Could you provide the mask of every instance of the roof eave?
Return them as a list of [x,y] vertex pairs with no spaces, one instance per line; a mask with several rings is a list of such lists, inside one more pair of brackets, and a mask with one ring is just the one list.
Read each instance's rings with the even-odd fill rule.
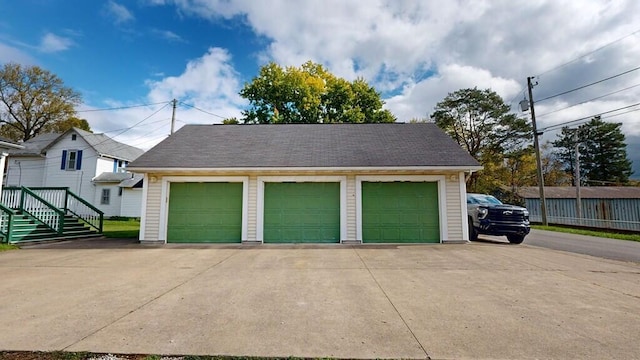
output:
[[424,171],[473,172],[483,170],[483,166],[472,166],[467,166],[375,166],[345,167],[237,167],[215,168],[178,168],[156,167],[134,167],[130,166],[126,169],[131,172],[146,173],[174,173],[215,172],[260,172],[265,171],[272,172],[276,171],[287,172],[312,171],[320,171],[324,172],[335,171],[377,171],[382,170],[387,171],[391,170],[396,171]]
[[13,149],[24,149],[24,146],[19,144],[11,143],[10,142],[0,141],[0,148]]

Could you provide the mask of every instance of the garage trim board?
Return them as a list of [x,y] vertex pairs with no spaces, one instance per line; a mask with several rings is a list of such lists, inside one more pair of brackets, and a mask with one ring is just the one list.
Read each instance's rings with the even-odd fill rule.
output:
[[272,182],[292,182],[296,183],[301,182],[335,182],[340,183],[340,242],[343,242],[347,237],[347,212],[346,208],[347,202],[347,176],[259,176],[257,179],[257,207],[256,240],[261,243],[264,243],[264,227],[265,183]]
[[211,176],[168,176],[162,178],[162,199],[160,211],[161,215],[160,220],[159,233],[159,237],[161,241],[167,242],[168,223],[169,211],[170,184],[173,182],[180,183],[194,182],[209,183],[231,182],[242,183],[242,223],[241,237],[240,241],[247,241],[248,235],[248,192],[249,178],[244,176],[233,176],[229,177]]
[[423,176],[419,175],[391,176],[383,175],[377,176],[356,176],[356,219],[357,223],[356,234],[356,240],[366,244],[366,238],[363,242],[363,229],[362,182],[433,182],[437,183],[438,202],[439,212],[439,229],[440,237],[439,242],[441,243],[444,239],[448,239],[447,222],[447,215],[446,190],[445,185],[446,177],[443,175],[427,175]]

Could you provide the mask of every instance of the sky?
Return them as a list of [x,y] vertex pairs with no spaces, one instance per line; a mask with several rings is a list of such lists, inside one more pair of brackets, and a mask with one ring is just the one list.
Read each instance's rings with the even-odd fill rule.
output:
[[93,131],[106,133],[114,139],[147,150],[169,135],[172,112],[170,101],[177,98],[176,130],[185,124],[218,124],[226,117],[239,117],[248,104],[237,92],[257,75],[261,66],[272,61],[284,66],[298,66],[309,60],[323,64],[335,75],[351,80],[362,76],[380,92],[387,108],[402,122],[427,117],[447,94],[463,88],[493,89],[521,116],[528,117],[517,105],[527,95],[527,77],[534,77],[533,96],[542,143],[555,140],[560,124],[601,114],[605,121],[622,123],[629,158],[634,161],[635,178],[640,177],[640,27],[640,1],[634,0],[421,0],[88,0],[0,0],[0,64],[11,62],[42,67],[60,77],[66,85],[83,94],[78,116],[87,119]]

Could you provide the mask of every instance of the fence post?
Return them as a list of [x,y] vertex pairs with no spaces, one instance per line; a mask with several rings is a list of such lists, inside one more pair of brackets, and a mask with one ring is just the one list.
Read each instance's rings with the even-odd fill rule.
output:
[[20,200],[20,205],[19,210],[24,211],[25,194],[24,187],[25,186],[21,187]]
[[64,207],[64,213],[67,214],[68,210],[68,205],[69,193],[69,189],[68,186],[65,190]]
[[8,215],[7,232],[7,243],[10,244],[12,243],[13,238],[12,234],[13,216],[10,212]]

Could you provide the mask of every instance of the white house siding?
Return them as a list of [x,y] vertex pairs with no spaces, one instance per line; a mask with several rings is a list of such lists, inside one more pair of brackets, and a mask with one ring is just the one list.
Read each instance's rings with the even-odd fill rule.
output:
[[99,157],[96,162],[96,171],[94,175],[94,176],[98,176],[104,172],[110,172],[108,173],[114,172],[113,169],[114,160],[110,158],[100,157]]
[[[93,205],[102,211],[106,217],[116,216],[120,216],[121,202],[122,196],[119,195],[119,188],[118,183],[99,183],[95,185],[95,192],[94,196],[91,201]],[[109,204],[101,204],[102,189],[110,189],[110,195]],[[86,200],[90,198],[85,197]]]
[[[448,175],[445,182],[446,188],[446,193],[447,209],[446,207],[447,218],[448,238],[442,241],[460,241],[464,239],[463,229],[467,226],[466,220],[461,212],[461,205],[460,181],[464,181],[464,177],[460,178],[459,174]],[[466,199],[465,201],[465,207],[466,205]]]
[[258,182],[256,176],[250,176],[249,179],[248,199],[247,220],[248,224],[247,235],[247,241],[256,241],[257,237],[257,212],[259,211],[257,208],[257,192]]
[[[356,209],[356,176],[361,173],[342,171],[317,173],[310,171],[306,172],[287,173],[277,172],[251,173],[248,183],[247,242],[257,241],[257,212],[263,209],[257,209],[257,198],[258,176],[285,176],[289,177],[300,176],[347,176],[347,192],[346,205],[347,221],[347,238],[342,240],[356,241],[357,228]],[[458,173],[420,172],[395,172],[391,170],[383,170],[381,171],[370,171],[365,175],[391,175],[395,176],[418,175],[435,175],[444,176],[444,197],[439,200],[446,205],[442,215],[445,220],[442,242],[451,241],[455,242],[464,240],[463,228],[466,224],[462,210],[460,189],[465,178]],[[162,198],[162,175],[149,174],[149,178],[156,177],[155,182],[151,181],[148,185],[146,204],[146,212],[143,221],[144,234],[141,234],[141,241],[165,241],[159,238],[160,226],[165,226],[165,219],[161,219],[161,202],[166,200]],[[219,176],[247,176],[247,173],[231,172],[206,174],[201,173],[184,175],[210,176],[213,178]]]
[[354,175],[348,175],[347,178],[347,239],[350,240],[356,239],[356,228],[357,224],[356,213],[356,181]]
[[7,169],[5,182],[6,186],[42,187],[44,181],[45,159],[41,157],[8,157]]
[[152,175],[148,177],[153,179],[147,183],[146,180],[144,185],[147,189],[146,210],[143,218],[140,220],[144,222],[144,234],[141,233],[140,241],[158,241],[159,237],[160,215],[162,196],[162,184],[159,176]]
[[[64,138],[55,143],[51,148],[47,149],[47,156],[45,165],[47,169],[47,175],[42,186],[51,187],[69,187],[70,190],[80,197],[93,200],[95,196],[95,187],[90,180],[96,175],[96,161],[97,153],[83,140],[81,136],[77,136],[75,142],[72,138],[72,134],[68,134]],[[81,170],[62,170],[61,167],[62,154],[63,150],[83,150],[81,166]]]
[[138,218],[141,216],[142,192],[143,192],[141,188],[123,188],[123,192],[121,202],[120,216],[127,217],[134,217]]

